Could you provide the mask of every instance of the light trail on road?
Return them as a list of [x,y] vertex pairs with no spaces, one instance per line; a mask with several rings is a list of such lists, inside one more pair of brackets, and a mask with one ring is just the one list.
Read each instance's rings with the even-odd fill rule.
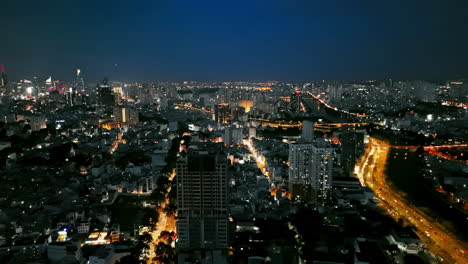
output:
[[366,114],[355,113],[340,109],[339,109],[336,107],[332,106],[326,102],[322,99],[319,98],[319,96],[317,96],[312,93],[308,91],[306,93],[310,95],[312,98],[316,100],[324,106],[335,111],[344,113],[345,114],[352,115],[358,117],[366,117]]
[[[169,203],[168,193],[169,194],[172,187],[168,187],[166,194],[166,198],[164,202],[160,206],[158,209],[159,217],[154,229],[149,233],[152,237],[152,241],[149,245],[149,249],[147,252],[148,255],[146,256],[148,264],[160,264],[160,262],[155,260],[156,254],[155,250],[158,243],[161,242],[166,242],[158,238],[164,230],[165,231],[172,232],[176,232],[176,221],[175,216],[168,216],[164,210]],[[175,170],[169,176],[169,180],[171,183],[175,176]]]
[[209,114],[213,114],[215,112],[211,109],[197,107],[189,104],[177,104],[175,105],[176,109],[188,110],[199,111]]
[[118,148],[120,143],[124,143],[124,140],[122,139],[124,132],[123,128],[116,137],[116,139],[113,143],[112,146],[109,151],[110,153],[111,154],[115,152]]
[[[262,118],[249,117],[249,120],[256,121],[260,121],[262,126],[268,126],[278,128],[278,127],[287,128],[297,128],[302,127],[302,122],[284,121],[278,121]],[[314,126],[316,130],[327,129],[340,128],[344,126],[364,126],[370,123],[360,122],[327,123],[325,122],[315,122]],[[192,104],[177,104],[174,106],[178,109],[190,111],[196,111],[203,112],[207,114],[212,114],[215,112],[209,108],[203,108],[191,105]],[[354,114],[355,113],[350,113],[343,110],[339,110],[339,111],[350,114]],[[360,116],[358,113],[354,115]],[[332,109],[337,110],[333,108],[333,106]]]
[[370,141],[365,152],[360,161],[356,164],[355,171],[362,185],[370,187],[380,201],[379,205],[388,212],[397,221],[400,217],[415,227],[415,231],[431,252],[443,259],[443,263],[451,263],[468,264],[467,244],[459,240],[453,235],[449,233],[434,219],[414,206],[403,198],[396,189],[386,183],[385,171],[385,167],[387,163],[388,154],[392,146],[384,142],[370,137]]
[[[251,153],[255,160],[258,168],[260,169],[263,175],[264,175],[270,180],[272,175],[268,169],[267,163],[266,162],[266,158],[256,149],[255,148],[253,143],[251,139],[247,140],[243,140],[244,147],[245,145]],[[272,196],[276,196],[276,192],[278,191],[278,187],[273,184],[271,184],[270,189],[270,193]],[[291,194],[287,192],[283,192],[281,196],[291,199]]]
[[[457,155],[453,156],[446,154],[443,153],[443,150],[457,148],[467,148],[468,144],[452,144],[450,145],[434,145],[424,146],[422,147],[424,151],[428,153],[429,155],[436,156],[443,159],[461,162],[468,164],[468,160],[462,160],[457,158],[459,158]],[[418,148],[418,146],[402,146],[392,145],[392,148],[399,149],[407,149],[411,151],[416,151]],[[463,153],[461,153],[461,156],[463,156]]]

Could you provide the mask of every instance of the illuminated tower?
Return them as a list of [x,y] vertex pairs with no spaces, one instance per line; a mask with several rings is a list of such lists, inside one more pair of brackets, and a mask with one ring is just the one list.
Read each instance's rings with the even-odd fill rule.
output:
[[0,66],[1,71],[0,76],[0,88],[4,88],[6,87],[8,82],[7,83],[7,78],[5,70],[5,67],[2,63]]
[[253,100],[242,100],[239,102],[239,106],[244,107],[246,113],[250,112],[250,111],[253,106]]
[[85,90],[85,85],[84,80],[81,75],[81,71],[80,69],[76,69],[76,92],[84,92]]
[[63,90],[63,83],[61,81],[57,80],[56,79],[53,83],[53,91],[57,91],[60,94],[62,94]]
[[133,126],[137,124],[139,121],[138,110],[137,112],[134,108],[126,107],[122,107],[118,106],[113,108],[114,121],[118,122],[123,125]]
[[290,144],[289,149],[289,182],[295,189],[294,185],[304,187],[311,188],[312,192],[308,196],[313,199],[323,201],[327,199],[331,188],[332,174],[332,170],[334,155],[334,149],[329,143],[322,140],[318,140],[311,143],[303,142],[295,144]]
[[214,118],[215,121],[219,123],[229,123],[231,118],[231,112],[228,104],[224,103],[225,104],[219,104],[215,105]]
[[54,87],[53,86],[52,78],[50,75],[48,79],[47,78],[45,82],[45,86],[48,92],[53,91]]

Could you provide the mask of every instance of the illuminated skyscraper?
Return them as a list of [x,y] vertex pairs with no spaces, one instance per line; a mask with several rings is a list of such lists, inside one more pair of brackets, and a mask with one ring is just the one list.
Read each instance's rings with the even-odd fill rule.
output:
[[289,169],[289,183],[294,184],[310,184],[311,166],[310,160],[311,162],[312,150],[313,146],[311,143],[307,143],[303,144],[300,143],[296,144],[289,144],[289,156],[288,160],[290,164]]
[[250,112],[250,110],[253,106],[253,100],[242,100],[239,102],[239,106],[244,107],[246,113]]
[[214,119],[215,121],[219,123],[229,123],[231,118],[231,114],[230,109],[228,104],[217,104],[216,106],[215,104]]
[[322,201],[327,198],[331,188],[333,160],[334,156],[334,150],[329,143],[322,140],[317,140],[312,143],[302,142],[304,143],[290,144],[289,153],[289,183],[292,185],[301,185],[312,189],[311,197]]
[[134,108],[126,107],[114,107],[113,111],[114,119],[115,121],[120,123],[124,125],[132,126],[136,125],[139,121],[139,117],[138,112]]
[[71,88],[66,92],[65,93],[65,97],[67,105],[72,106],[76,105],[75,104],[75,97],[74,93],[73,88]]
[[6,88],[6,87],[8,83],[8,82],[5,70],[5,67],[2,63],[0,66],[1,71],[0,76],[0,88]]
[[53,83],[53,91],[57,91],[60,94],[62,94],[63,90],[63,83],[61,81],[57,80],[56,79]]
[[81,71],[80,69],[76,69],[76,82],[75,86],[76,88],[75,92],[84,92],[85,90],[85,85],[83,77],[82,79]]

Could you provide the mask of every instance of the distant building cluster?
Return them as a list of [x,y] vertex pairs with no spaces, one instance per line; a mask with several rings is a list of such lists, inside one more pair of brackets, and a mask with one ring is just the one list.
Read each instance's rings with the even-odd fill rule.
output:
[[[419,231],[397,222],[391,210],[383,211],[378,190],[364,183],[362,168],[379,155],[369,151],[371,137],[383,137],[420,155],[424,182],[453,207],[466,208],[466,166],[465,150],[468,113],[467,82],[460,80],[444,82],[382,80],[378,81],[252,82],[163,82],[127,83],[106,79],[93,83],[86,79],[86,73],[77,68],[70,80],[58,80],[50,76],[30,77],[19,80],[9,80],[5,66],[0,67],[0,263],[57,263],[131,263],[138,260],[167,263],[404,263],[408,258],[430,263],[439,261],[427,249]],[[430,145],[449,146],[447,151]]]

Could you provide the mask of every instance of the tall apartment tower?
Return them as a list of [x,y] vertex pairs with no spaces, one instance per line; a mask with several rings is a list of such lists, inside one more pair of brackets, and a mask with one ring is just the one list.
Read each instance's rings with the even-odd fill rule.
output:
[[178,251],[178,263],[190,263],[195,259],[199,261],[205,261],[208,259],[214,263],[226,263],[225,253],[227,248],[228,238],[227,187],[227,174],[228,162],[227,158],[206,150],[202,150],[190,149],[187,156],[179,160],[176,165],[177,181],[177,208],[178,216],[177,223],[178,241],[176,247]]
[[301,138],[306,142],[311,143],[314,139],[314,124],[312,121],[308,120],[304,120],[302,124],[302,131]]
[[123,125],[131,126],[135,126],[139,121],[139,114],[137,110],[133,108],[129,107],[125,107],[117,106],[119,107],[114,107],[113,110],[114,121],[121,123]]
[[235,145],[241,145],[243,140],[243,130],[242,128],[230,127],[226,127],[224,133],[223,138],[224,144],[228,146]]
[[[290,144],[289,151],[289,182],[293,189],[307,189],[307,194],[302,194],[310,197],[311,199],[323,201],[327,199],[331,188],[334,151],[333,147],[329,143],[322,140],[318,140],[311,143],[306,142],[302,142],[294,144]],[[300,193],[293,190],[293,193]]]
[[223,104],[219,104],[215,105],[214,114],[214,121],[218,122],[219,123],[229,123],[231,119],[231,114],[230,109],[228,104],[224,103]]
[[290,107],[292,112],[300,112],[301,109],[302,95],[300,91],[295,91],[290,97]]

